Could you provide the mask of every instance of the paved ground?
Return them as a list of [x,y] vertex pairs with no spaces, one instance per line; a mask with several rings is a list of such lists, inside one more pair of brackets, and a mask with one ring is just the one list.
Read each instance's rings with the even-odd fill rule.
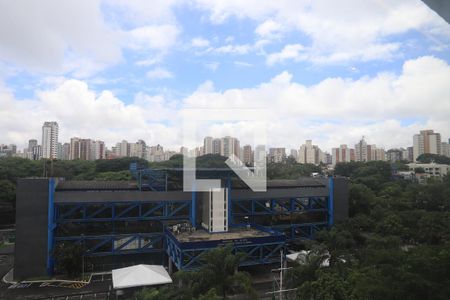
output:
[[[109,300],[116,299],[111,292],[112,287],[111,274],[106,274],[102,275],[94,275],[89,284],[81,284],[54,282],[47,283],[22,283],[10,285],[4,283],[0,280],[0,300],[26,300],[31,299],[35,300],[39,299],[70,300],[88,300],[92,299],[101,300]],[[273,286],[272,279],[274,275],[270,270],[275,266],[256,266],[245,268],[245,271],[251,273],[254,281],[254,286],[258,293],[261,299],[272,299],[272,296],[265,293],[272,291]],[[13,263],[13,259],[12,255],[0,255],[0,279],[12,268]],[[233,299],[241,299],[238,295]]]
[[[109,296],[112,283],[110,274],[103,275],[97,275],[93,276],[90,284],[76,283],[48,282],[6,284],[2,281],[0,281],[0,300],[43,299],[67,300],[90,299],[106,300],[110,299],[114,299],[114,297],[107,297]],[[0,279],[12,268],[13,263],[13,259],[11,255],[0,255]]]

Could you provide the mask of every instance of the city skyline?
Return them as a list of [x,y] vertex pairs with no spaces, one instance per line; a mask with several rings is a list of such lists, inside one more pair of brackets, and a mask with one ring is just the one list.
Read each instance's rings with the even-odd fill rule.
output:
[[182,146],[177,149],[164,149],[164,144],[148,145],[145,140],[140,139],[136,142],[129,142],[125,139],[108,148],[104,141],[87,138],[74,137],[68,142],[58,141],[59,127],[58,123],[53,121],[45,121],[42,127],[42,145],[39,145],[37,139],[29,139],[28,146],[22,152],[13,144],[0,144],[1,156],[16,156],[36,160],[42,158],[52,159],[71,160],[79,159],[84,160],[113,159],[123,157],[136,157],[145,159],[152,162],[169,160],[174,154],[181,154],[196,157],[208,154],[216,154],[226,157],[237,157],[246,164],[252,164],[255,157],[259,155],[254,153],[263,151],[269,162],[280,163],[285,162],[289,156],[299,163],[335,165],[340,162],[360,161],[364,162],[377,160],[394,162],[400,160],[414,162],[419,155],[429,153],[450,157],[450,144],[441,138],[441,134],[431,129],[423,130],[412,136],[412,146],[407,146],[387,149],[367,142],[364,135],[353,147],[341,144],[330,151],[322,149],[319,145],[313,144],[312,140],[307,140],[296,148],[276,147],[265,145],[258,145],[242,142],[237,138],[229,135],[221,137],[204,136],[202,143],[192,148]]
[[[425,128],[432,128],[444,136],[450,136],[449,103],[450,83],[450,25],[420,1],[370,2],[363,5],[356,1],[323,4],[306,1],[287,1],[282,5],[248,2],[226,3],[195,1],[193,6],[182,1],[142,2],[136,1],[90,2],[79,5],[70,2],[48,1],[24,10],[15,2],[1,4],[0,11],[10,17],[0,19],[0,93],[2,142],[25,147],[27,139],[34,138],[45,120],[54,120],[61,125],[61,141],[77,136],[103,140],[109,146],[125,138],[135,141],[141,139],[175,149],[181,146],[181,111],[186,108],[263,108],[271,112],[266,128],[269,145],[293,148],[303,141],[312,139],[323,148],[330,149],[342,143],[351,145],[362,136],[370,137],[369,143],[388,149],[409,144],[409,137]],[[262,130],[239,122],[235,124],[218,124],[203,133],[210,136],[224,136],[239,132],[241,140],[249,140],[255,130]],[[49,33],[43,41],[34,38],[41,32]],[[90,16],[81,21],[79,15]]]

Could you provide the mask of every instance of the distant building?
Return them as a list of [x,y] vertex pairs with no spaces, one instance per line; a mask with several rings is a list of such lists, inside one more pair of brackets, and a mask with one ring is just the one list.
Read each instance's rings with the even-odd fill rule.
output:
[[446,142],[442,142],[441,147],[441,155],[448,157],[450,157],[450,144]]
[[226,136],[222,138],[221,139],[221,148],[220,155],[224,156],[225,157],[231,157],[235,154],[238,158],[240,155],[240,143],[238,139],[230,136]]
[[26,157],[29,159],[34,160],[39,160],[42,156],[42,150],[41,146],[38,145],[38,141],[35,139],[30,139],[28,143],[27,153]]
[[69,160],[70,158],[70,143],[64,143],[62,146],[62,155],[61,159],[64,160]]
[[146,145],[145,141],[141,140],[137,141],[139,142],[129,144],[129,156],[132,157],[145,158],[146,146]]
[[203,153],[204,154],[213,154],[213,138],[208,136],[204,138]]
[[355,161],[362,161],[360,162],[370,161],[371,159],[371,147],[367,145],[366,141],[365,140],[363,136],[362,139],[356,144],[355,145]]
[[93,160],[106,159],[106,149],[105,144],[103,141],[97,140],[96,141],[92,140],[90,142],[90,149],[89,160]]
[[332,165],[336,165],[337,163],[344,162],[349,162],[354,160],[354,157],[352,160],[352,153],[351,153],[353,149],[347,148],[349,147],[345,144],[341,144],[339,148],[333,148],[332,151]]
[[254,154],[254,166],[256,167],[260,166],[266,162],[266,150],[265,145],[258,145],[255,147]]
[[242,152],[243,154],[243,159],[242,161],[246,164],[252,164],[253,162],[253,153],[251,145],[245,145],[243,148]]
[[147,147],[146,155],[146,159],[151,162],[157,162],[164,161],[165,159],[165,155],[163,147],[161,145],[157,144],[158,145],[154,146]]
[[183,146],[181,147],[180,148],[180,154],[184,155],[188,155],[189,150],[188,149],[188,148]]
[[413,147],[407,147],[407,148],[403,150],[402,157],[402,159],[406,161],[411,162],[413,161]]
[[434,133],[433,130],[421,130],[419,134],[415,134],[413,137],[413,161],[416,161],[419,156],[423,154],[441,154],[441,135],[438,133]]
[[214,140],[213,138],[212,145],[212,153],[215,154],[220,155],[221,153],[221,139],[219,138],[215,138]]
[[7,145],[3,144],[0,144],[0,157],[11,157],[16,155],[17,149],[16,145],[12,144]]
[[78,137],[72,137],[70,141],[70,152],[69,159],[71,160],[80,159],[80,147],[81,139]]
[[321,162],[323,162],[324,158],[323,152],[321,150],[317,145],[312,145],[312,141],[310,140],[306,140],[305,144],[303,144],[300,148],[298,152],[298,160],[296,160],[300,163],[306,163],[318,165]]
[[[450,172],[450,165],[443,164],[429,163],[425,164],[419,163],[409,163],[408,166],[411,170],[416,170],[420,168],[424,170],[425,178],[434,177],[442,177],[446,175]],[[419,178],[419,182],[423,182],[424,181]],[[418,172],[415,172],[417,178]]]
[[296,160],[297,162],[298,156],[298,150],[294,149],[291,149],[290,152],[290,156]]
[[270,148],[269,150],[269,154],[268,158],[269,162],[276,163],[282,163],[286,158],[286,153],[285,148]]
[[390,162],[395,162],[403,160],[403,154],[405,153],[405,149],[401,148],[399,149],[389,149],[386,153],[386,160]]
[[57,157],[57,149],[59,128],[57,122],[45,122],[42,127],[42,156],[43,158],[52,159],[56,159]]

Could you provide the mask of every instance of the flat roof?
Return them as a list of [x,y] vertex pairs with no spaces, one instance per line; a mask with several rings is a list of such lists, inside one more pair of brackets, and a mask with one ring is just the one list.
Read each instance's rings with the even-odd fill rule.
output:
[[182,232],[178,234],[172,233],[177,240],[181,242],[191,242],[212,241],[234,239],[251,238],[260,237],[264,237],[271,236],[269,233],[252,228],[229,228],[229,232],[217,233],[210,233],[203,229],[199,229],[193,232]]
[[[56,187],[56,191],[95,191],[134,190],[138,190],[137,183],[134,181],[101,181],[97,180],[87,181],[80,181],[72,180],[70,181],[59,181]],[[297,188],[304,187],[311,188],[326,187],[326,183],[324,179],[320,179],[305,177],[293,180],[283,179],[267,180],[267,188]],[[247,185],[242,181],[238,179],[232,179],[232,188],[237,189],[248,189]],[[168,184],[172,187],[168,190],[182,190],[181,182],[179,187],[173,188],[173,184]]]
[[56,191],[65,191],[88,190],[138,190],[136,182],[132,181],[101,181],[97,180],[87,181],[78,181],[75,180],[71,181],[59,181],[56,187]]

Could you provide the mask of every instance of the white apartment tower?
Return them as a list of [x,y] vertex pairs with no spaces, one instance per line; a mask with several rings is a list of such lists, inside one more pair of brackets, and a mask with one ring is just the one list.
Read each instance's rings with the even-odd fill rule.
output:
[[212,145],[212,153],[215,154],[220,155],[221,153],[221,139],[219,138],[215,138],[214,140],[213,138]]
[[221,139],[221,148],[220,155],[224,156],[225,157],[232,157],[233,154],[237,156],[238,158],[240,155],[240,144],[239,140],[233,137],[229,136],[226,136]]
[[204,154],[213,154],[213,138],[209,136],[204,138],[203,153]]
[[59,128],[57,122],[44,122],[44,123],[42,127],[42,156],[43,158],[52,159],[56,159],[57,157],[58,132]]
[[413,137],[413,160],[416,161],[418,157],[422,154],[441,154],[441,137],[440,133],[436,133],[432,130],[421,130],[419,134],[415,134]]
[[301,145],[301,146],[298,152],[298,156],[297,161],[300,163],[305,164],[305,163],[318,165],[320,162],[324,160],[324,156],[323,153],[317,145],[312,145],[312,141],[310,140],[306,140],[305,144]]
[[362,139],[357,143],[359,144],[355,144],[355,161],[369,161],[370,151],[370,145],[369,148],[364,138],[363,136]]
[[349,162],[352,160],[351,153],[351,149],[345,144],[341,144],[339,148],[333,148],[332,151],[332,165],[336,165],[337,163],[344,162]]

